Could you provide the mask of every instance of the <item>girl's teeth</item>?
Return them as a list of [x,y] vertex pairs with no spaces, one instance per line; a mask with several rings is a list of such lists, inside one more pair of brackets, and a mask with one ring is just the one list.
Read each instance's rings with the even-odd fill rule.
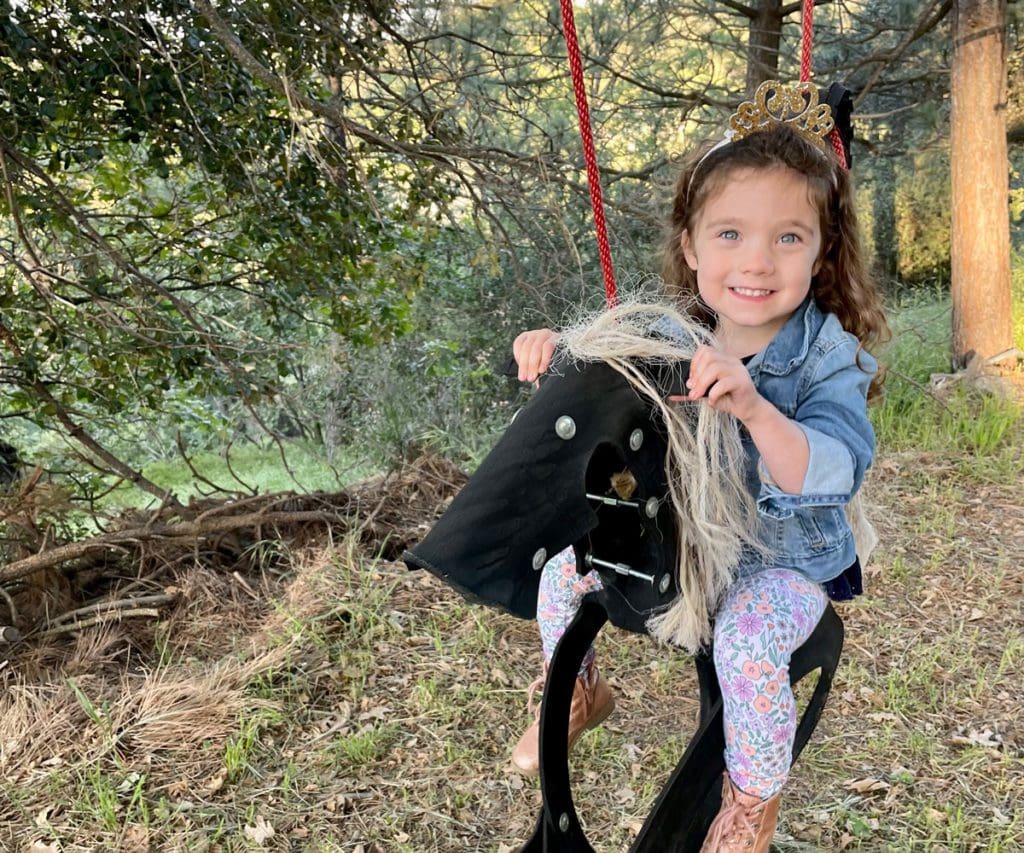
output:
[[741,295],[757,297],[767,295],[772,291],[766,290],[758,290],[742,288],[733,288],[735,292]]

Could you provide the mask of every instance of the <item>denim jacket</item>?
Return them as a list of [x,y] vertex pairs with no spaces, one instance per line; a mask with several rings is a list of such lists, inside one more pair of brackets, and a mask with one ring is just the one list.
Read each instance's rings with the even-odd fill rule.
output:
[[[799,494],[786,493],[775,484],[760,460],[759,452],[744,427],[740,430],[746,455],[746,483],[757,504],[759,526],[756,536],[765,549],[744,548],[737,569],[740,575],[748,575],[766,568],[790,568],[823,585],[832,597],[842,599],[860,591],[859,572],[844,582],[841,577],[856,559],[854,538],[844,508],[861,485],[874,456],[875,436],[866,411],[866,394],[878,364],[832,314],[823,314],[810,295],[766,347],[748,360],[747,367],[757,391],[804,431],[810,450],[808,468]],[[652,331],[672,337],[680,335],[667,317],[652,325]]]
[[856,560],[854,539],[844,508],[861,485],[874,456],[875,437],[865,409],[868,387],[878,364],[841,325],[836,316],[823,314],[810,296],[769,343],[746,364],[757,391],[804,431],[810,452],[807,472],[800,493],[790,494],[777,487],[760,461],[760,454],[746,430],[741,430],[747,459],[746,484],[756,499],[759,520],[758,539],[767,548],[767,555],[746,549],[737,568],[742,575],[771,567],[791,568],[820,584],[838,577]]

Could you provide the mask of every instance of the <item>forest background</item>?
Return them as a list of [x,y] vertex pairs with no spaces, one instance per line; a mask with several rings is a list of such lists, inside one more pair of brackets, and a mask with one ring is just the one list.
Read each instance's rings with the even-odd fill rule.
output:
[[[0,124],[3,186],[1,403],[3,436],[28,466],[39,464],[77,500],[92,500],[110,488],[112,474],[156,495],[184,486],[151,463],[186,454],[235,452],[279,438],[341,468],[387,464],[426,443],[463,456],[480,454],[515,406],[519,390],[499,374],[518,330],[559,323],[582,306],[600,307],[602,291],[580,144],[556,4],[393,3],[137,4],[5,2],[0,9],[4,72]],[[581,5],[578,18],[616,266],[625,289],[651,284],[675,157],[717,133],[753,74],[798,79],[799,3],[762,2],[600,2]],[[846,82],[856,100],[854,167],[866,231],[891,304],[910,298],[944,304],[950,281],[949,81],[952,3],[866,2],[820,3],[814,46],[814,79]],[[1018,304],[1022,285],[1020,139],[1024,138],[1018,4],[1008,6],[1012,259]],[[766,14],[781,41],[748,61],[747,41],[766,28]],[[949,369],[939,351],[930,369]]]
[[[518,662],[534,641],[388,566],[401,542],[414,540],[462,476],[431,453],[472,470],[530,392],[502,374],[516,333],[603,306],[603,289],[557,3],[523,1],[100,2],[0,0],[0,448],[7,491],[0,499],[0,587],[12,618],[0,617],[1,645],[4,688],[0,719],[0,832],[35,849],[185,849],[300,844],[350,850],[383,838],[384,849],[490,849],[523,838],[533,817],[523,790],[473,765],[517,714],[531,667]],[[1011,676],[1024,654],[1020,614],[1021,490],[1024,424],[1019,405],[963,372],[952,342],[950,96],[957,10],[996,14],[979,39],[1009,83],[1005,107],[1010,279],[1012,346],[1024,348],[1024,5],[980,0],[823,0],[815,9],[814,81],[844,81],[856,101],[853,165],[862,220],[894,324],[885,401],[872,412],[880,444],[878,500],[887,508],[882,606],[910,617],[877,647],[902,649],[902,681],[856,647],[836,689],[865,726],[868,759],[809,754],[806,804],[784,831],[826,848],[907,838],[1000,850],[1024,843],[1018,689]],[[662,222],[679,153],[720,135],[725,118],[760,78],[799,78],[799,3],[779,0],[589,0],[575,8],[620,290],[656,290]],[[915,598],[945,600],[948,568],[952,585],[980,593],[918,660]],[[682,748],[653,739],[596,741],[590,760],[666,771]],[[655,687],[623,684],[650,702],[671,702],[686,664],[656,662],[645,646],[616,645],[626,673],[658,668]],[[422,760],[470,766],[462,781],[430,775],[423,801],[393,795],[394,778],[417,778],[409,758],[436,742],[444,747]],[[611,792],[610,844],[629,838],[656,789],[635,783]],[[331,550],[311,559],[286,527],[331,523]],[[355,481],[420,460],[419,475],[385,481],[365,511]],[[841,774],[848,798],[835,808],[812,800]],[[908,806],[895,795],[922,784],[927,761],[938,786]],[[988,727],[972,717],[992,693],[1006,712]],[[928,718],[921,741],[897,737],[900,721]],[[873,649],[867,610],[843,615]],[[401,692],[414,733],[387,718]],[[465,676],[466,663],[495,655],[495,668]],[[476,712],[472,722],[447,703],[451,695]],[[952,672],[966,685],[963,697],[945,689]],[[258,633],[260,654],[238,651]],[[307,497],[262,501],[280,490]],[[960,286],[992,288],[982,275]]]

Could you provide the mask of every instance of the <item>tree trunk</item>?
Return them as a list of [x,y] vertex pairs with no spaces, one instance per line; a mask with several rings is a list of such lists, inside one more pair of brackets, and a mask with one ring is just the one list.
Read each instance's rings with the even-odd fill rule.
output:
[[951,151],[952,209],[951,270],[952,275],[954,367],[962,367],[974,356],[988,358],[1012,347],[1011,290],[1008,199],[1008,159],[1006,133],[1006,0],[956,0],[951,85]]
[[748,96],[752,95],[760,83],[778,77],[779,53],[783,17],[782,8],[782,0],[760,0],[756,5],[756,15],[750,18],[748,30],[748,57],[746,81],[746,92]]

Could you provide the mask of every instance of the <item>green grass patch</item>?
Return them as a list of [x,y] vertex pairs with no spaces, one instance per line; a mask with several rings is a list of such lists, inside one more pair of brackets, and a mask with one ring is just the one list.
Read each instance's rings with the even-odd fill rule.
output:
[[356,732],[335,738],[331,746],[338,764],[347,768],[353,769],[374,763],[386,755],[398,738],[400,731],[396,723],[382,722],[376,725],[367,726]]
[[[1003,481],[1019,475],[1024,469],[1024,459],[1020,451],[1024,436],[1024,410],[1014,400],[974,393],[961,387],[942,395],[933,392],[929,383],[933,374],[949,373],[951,356],[951,306],[947,295],[932,294],[905,300],[889,313],[894,338],[879,354],[888,372],[883,401],[870,409],[880,448],[890,451],[910,450],[945,455],[964,474]],[[1017,299],[1016,316],[1024,315],[1024,292]]]
[[[229,453],[202,453],[190,458],[192,470],[184,460],[176,458],[152,462],[143,467],[142,474],[161,487],[171,491],[181,500],[210,493],[214,484],[223,490],[266,493],[285,491],[307,492],[340,490],[347,484],[379,472],[379,466],[366,455],[353,448],[342,454],[336,454],[333,464],[328,464],[324,448],[309,443],[295,442],[282,444],[232,446]],[[104,500],[104,506],[144,506],[154,502],[155,498],[125,483]]]

